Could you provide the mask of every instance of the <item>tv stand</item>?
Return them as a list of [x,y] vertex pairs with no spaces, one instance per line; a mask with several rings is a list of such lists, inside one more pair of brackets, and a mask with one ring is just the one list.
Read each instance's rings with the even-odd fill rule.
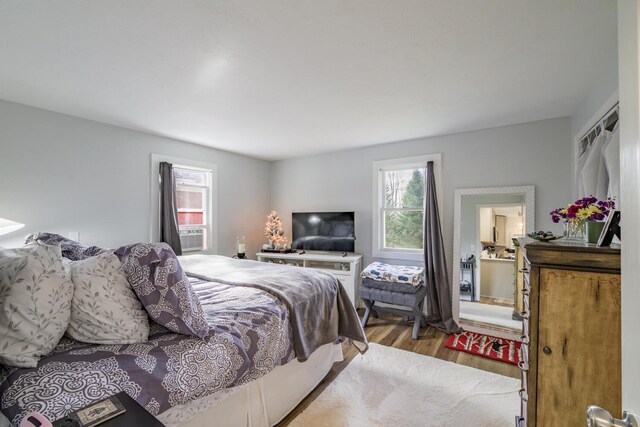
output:
[[333,274],[340,280],[355,307],[360,307],[359,293],[360,275],[362,268],[362,255],[357,253],[321,252],[305,251],[307,252],[283,254],[285,253],[272,253],[258,252],[256,255],[258,261],[274,263],[314,269],[325,271]]

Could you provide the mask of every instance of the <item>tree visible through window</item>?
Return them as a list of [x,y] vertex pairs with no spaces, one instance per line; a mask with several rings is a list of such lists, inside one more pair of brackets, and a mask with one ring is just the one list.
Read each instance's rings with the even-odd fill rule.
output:
[[383,219],[384,239],[383,247],[393,249],[410,249],[423,250],[425,172],[425,168],[413,168],[409,169],[380,171],[384,174],[383,178],[385,199],[381,214]]

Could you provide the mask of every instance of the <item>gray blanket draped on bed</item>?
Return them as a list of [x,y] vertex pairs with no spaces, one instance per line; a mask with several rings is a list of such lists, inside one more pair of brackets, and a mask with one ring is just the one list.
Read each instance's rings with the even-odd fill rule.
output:
[[362,354],[369,348],[357,314],[346,292],[340,282],[333,275],[320,271],[303,268],[231,259],[227,257],[210,255],[190,255],[180,257],[180,263],[187,274],[201,279],[233,285],[257,288],[276,296],[283,301],[290,313],[295,351],[298,361],[305,361],[316,349],[325,344],[332,343],[344,338],[350,339]]

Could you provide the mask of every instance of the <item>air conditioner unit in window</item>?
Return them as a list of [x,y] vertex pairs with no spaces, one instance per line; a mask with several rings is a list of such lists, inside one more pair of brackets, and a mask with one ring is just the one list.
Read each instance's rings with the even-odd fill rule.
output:
[[188,252],[199,251],[203,250],[204,246],[204,230],[200,229],[194,229],[190,230],[180,230],[180,238],[183,252]]

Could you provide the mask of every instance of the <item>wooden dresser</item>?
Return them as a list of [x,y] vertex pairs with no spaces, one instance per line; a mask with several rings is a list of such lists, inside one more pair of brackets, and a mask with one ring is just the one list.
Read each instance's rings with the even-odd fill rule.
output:
[[560,240],[547,243],[519,237],[523,266],[517,274],[521,275],[523,300],[523,359],[519,365],[522,371],[521,415],[516,418],[516,426],[586,426],[586,409],[590,405],[602,406],[617,418],[621,417],[621,308],[620,247],[601,248],[585,243]]

